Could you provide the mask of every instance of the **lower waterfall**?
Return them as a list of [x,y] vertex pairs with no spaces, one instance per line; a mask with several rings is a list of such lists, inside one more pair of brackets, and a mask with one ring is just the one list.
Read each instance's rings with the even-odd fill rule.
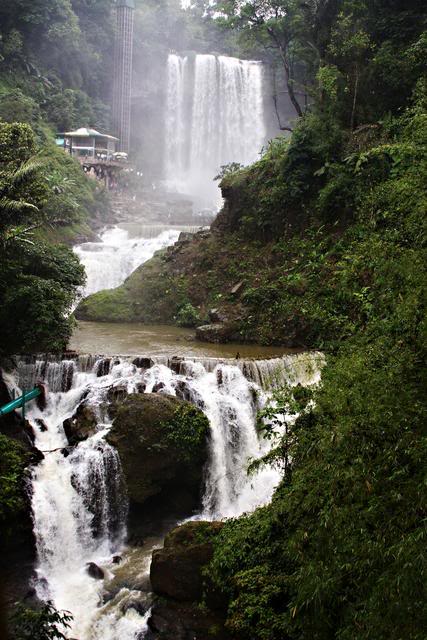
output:
[[131,273],[144,263],[153,257],[155,252],[172,245],[178,240],[180,233],[178,228],[173,229],[159,230],[157,235],[153,236],[151,232],[137,238],[131,237],[128,231],[116,226],[103,232],[99,242],[89,242],[78,245],[74,249],[85,269],[87,280],[83,293],[84,297],[105,289],[112,289],[120,286]]
[[[32,470],[32,507],[38,558],[36,592],[41,599],[51,600],[58,609],[70,611],[75,619],[66,637],[83,640],[137,640],[145,636],[149,614],[149,600],[145,611],[131,605],[138,595],[127,587],[108,593],[108,585],[114,577],[114,555],[125,554],[127,502],[118,454],[104,439],[111,425],[108,413],[107,392],[113,387],[125,388],[128,393],[137,393],[143,383],[149,393],[158,382],[163,382],[163,393],[176,395],[180,383],[185,385],[189,399],[205,412],[211,422],[210,454],[203,500],[203,512],[196,517],[211,519],[237,516],[269,501],[280,478],[279,473],[268,468],[249,478],[247,474],[248,461],[261,456],[269,450],[271,443],[260,439],[255,426],[256,411],[265,403],[274,370],[284,383],[309,385],[319,381],[322,362],[320,354],[300,354],[268,361],[232,361],[161,359],[151,360],[149,369],[140,369],[138,359],[129,357],[101,358],[82,356],[72,360],[40,359],[27,358],[19,361],[16,381],[21,388],[28,388],[38,380],[44,380],[50,385],[46,408],[43,412],[33,403],[27,410],[27,417],[35,431],[35,446],[45,454],[42,462]],[[72,416],[83,400],[95,410],[98,425],[96,434],[73,448],[69,447],[62,422]],[[103,570],[104,578],[96,581],[87,573],[92,563]],[[150,562],[147,558],[143,570],[148,574]]]

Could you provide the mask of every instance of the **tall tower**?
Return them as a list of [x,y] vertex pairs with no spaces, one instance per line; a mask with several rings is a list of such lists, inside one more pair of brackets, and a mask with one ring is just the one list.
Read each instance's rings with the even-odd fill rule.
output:
[[134,0],[117,0],[116,10],[117,16],[117,24],[115,46],[113,94],[113,122],[115,133],[120,140],[119,147],[121,151],[128,152],[130,147],[131,103],[132,73],[133,38],[134,16],[134,11],[135,7]]

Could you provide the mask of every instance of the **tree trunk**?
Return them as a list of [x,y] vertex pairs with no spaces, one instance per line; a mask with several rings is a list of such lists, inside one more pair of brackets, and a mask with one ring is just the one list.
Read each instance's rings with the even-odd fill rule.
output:
[[278,38],[273,29],[267,28],[269,34],[275,42],[280,54],[283,64],[285,71],[287,88],[290,99],[299,117],[303,116],[303,111],[295,95],[293,87],[293,79],[291,76],[290,66],[289,61],[287,55],[287,51]]
[[355,81],[354,92],[352,109],[350,126],[352,131],[354,130],[355,122],[355,117],[357,102],[358,95],[359,79],[359,68],[357,62],[356,65],[356,72]]

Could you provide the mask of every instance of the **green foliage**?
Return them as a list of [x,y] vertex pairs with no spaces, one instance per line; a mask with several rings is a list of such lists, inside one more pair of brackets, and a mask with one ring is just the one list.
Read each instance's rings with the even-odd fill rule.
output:
[[23,605],[18,605],[15,610],[12,616],[11,623],[12,631],[14,640],[48,640],[61,639],[65,640],[66,629],[70,628],[70,623],[73,618],[69,612],[65,611],[58,611],[51,602],[47,602],[41,608],[36,610],[27,608]]
[[69,195],[65,177],[51,172],[45,180],[42,172],[50,169],[39,159],[30,158],[36,145],[30,126],[22,124],[0,124],[0,149],[4,149],[0,163],[0,244],[2,248],[0,256],[0,325],[2,329],[0,339],[0,354],[49,350],[59,351],[64,348],[71,333],[72,324],[66,315],[84,279],[84,272],[75,255],[66,247],[59,245],[49,245],[35,239],[33,230],[46,224],[53,224],[57,215],[56,206],[65,205],[62,212],[65,222],[73,216],[75,206],[67,199]]
[[[246,332],[269,341],[298,339],[308,346],[331,348],[321,386],[311,393],[282,391],[260,416],[260,428],[276,444],[271,454],[251,465],[251,472],[268,463],[281,469],[283,478],[271,504],[245,517],[226,523],[216,543],[214,558],[209,571],[229,600],[227,627],[239,638],[250,640],[422,640],[427,627],[425,546],[427,505],[425,487],[426,422],[425,387],[425,251],[427,196],[426,93],[417,62],[408,69],[409,50],[423,50],[422,18],[414,22],[415,2],[392,10],[389,3],[341,2],[341,12],[323,44],[327,63],[318,76],[323,91],[310,116],[302,119],[288,144],[273,145],[256,165],[228,181],[234,228],[248,246],[261,227],[271,241],[258,260],[258,269],[245,273],[247,285],[241,300],[247,310]],[[407,68],[402,88],[390,101],[386,96]],[[386,91],[367,92],[374,81]],[[371,124],[349,131],[365,118]]]
[[240,171],[244,168],[242,164],[236,162],[232,162],[227,164],[220,167],[220,173],[213,179],[216,181],[220,181],[227,177],[232,175]]
[[22,446],[4,435],[0,434],[0,522],[3,535],[10,533],[9,528],[11,524],[24,508],[24,497],[22,485],[25,467],[27,463],[27,456]]
[[198,454],[207,436],[209,428],[209,422],[206,416],[197,408],[189,404],[178,406],[171,420],[169,420],[162,426],[166,433],[166,444],[172,446],[178,457],[184,461],[191,462]]
[[201,318],[200,313],[191,303],[187,303],[179,309],[178,313],[176,317],[176,325],[184,327],[194,327],[198,326],[201,322]]

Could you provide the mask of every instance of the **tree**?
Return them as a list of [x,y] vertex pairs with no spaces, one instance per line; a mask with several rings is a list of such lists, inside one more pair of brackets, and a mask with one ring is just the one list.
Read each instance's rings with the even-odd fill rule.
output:
[[67,316],[78,290],[84,279],[84,272],[77,258],[67,247],[59,245],[52,246],[37,239],[33,232],[41,226],[58,223],[58,211],[50,206],[51,202],[68,203],[61,215],[61,222],[73,215],[74,209],[68,195],[68,184],[53,173],[48,173],[48,165],[40,158],[34,158],[35,144],[34,135],[29,125],[16,124],[0,124],[0,327],[0,354],[8,354],[23,351],[59,351],[64,348],[72,330],[72,325]]
[[29,609],[21,605],[17,607],[12,617],[13,636],[15,640],[65,640],[64,632],[70,628],[70,623],[74,617],[67,611],[58,611],[51,602],[48,602],[38,610]]
[[289,97],[298,116],[302,116],[303,109],[297,96],[296,59],[300,63],[312,56],[312,47],[305,29],[304,16],[299,2],[295,0],[251,0],[247,2],[242,2],[234,0],[223,0],[216,3],[216,7],[223,15],[222,23],[230,28],[240,31],[243,40],[247,45],[255,43],[279,61],[284,70]]

